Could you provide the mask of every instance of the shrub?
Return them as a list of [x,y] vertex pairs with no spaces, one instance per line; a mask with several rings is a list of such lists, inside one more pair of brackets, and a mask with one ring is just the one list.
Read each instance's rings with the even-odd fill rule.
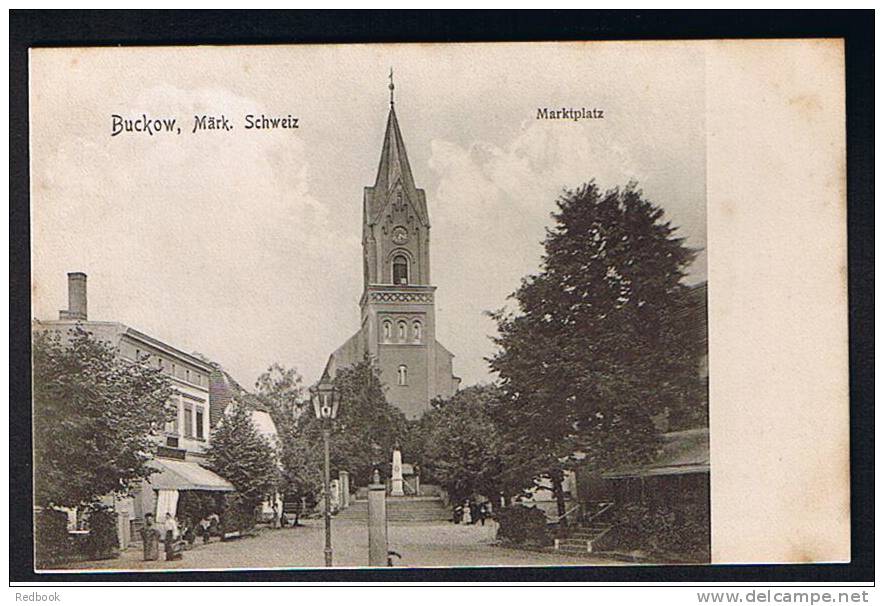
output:
[[243,498],[241,494],[236,493],[227,499],[225,508],[220,517],[221,521],[222,533],[224,534],[236,532],[243,533],[247,532],[254,527],[256,520],[255,509],[250,500]]
[[73,555],[73,544],[67,529],[67,514],[62,511],[51,509],[45,509],[36,513],[34,526],[35,534],[35,560],[38,568],[45,568],[68,559]]
[[499,524],[498,536],[505,541],[521,544],[529,544],[543,546],[549,545],[552,541],[547,526],[546,514],[541,510],[535,507],[526,507],[522,505],[515,505],[498,510],[496,517]]
[[117,517],[115,512],[105,508],[97,507],[89,512],[88,519],[89,534],[85,538],[83,544],[84,554],[87,558],[98,560],[119,557],[119,541],[117,531]]
[[674,557],[684,561],[708,562],[710,558],[710,545],[708,504],[695,501],[689,497],[682,501],[670,503],[626,503],[617,509],[615,528],[617,541],[621,548],[630,549],[641,549],[652,555],[663,555],[669,559]]

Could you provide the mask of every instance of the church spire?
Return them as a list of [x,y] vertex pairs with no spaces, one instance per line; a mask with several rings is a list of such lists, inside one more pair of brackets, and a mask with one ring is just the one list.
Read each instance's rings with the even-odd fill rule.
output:
[[379,163],[374,186],[366,188],[365,221],[368,225],[374,224],[381,219],[382,214],[389,203],[396,201],[405,202],[412,208],[422,224],[429,225],[424,192],[416,187],[399,124],[394,103],[394,92],[393,71],[391,67],[389,78],[390,103]]
[[395,110],[391,102],[376,181],[374,187],[377,192],[387,193],[401,181],[402,187],[412,200],[415,185]]

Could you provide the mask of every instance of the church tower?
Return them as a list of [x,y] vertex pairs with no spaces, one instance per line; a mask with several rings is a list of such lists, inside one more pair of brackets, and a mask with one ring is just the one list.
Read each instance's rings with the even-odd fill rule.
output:
[[435,288],[430,281],[430,226],[424,189],[416,188],[396,114],[393,96],[394,88],[391,77],[389,110],[375,185],[364,188],[362,233],[364,289],[360,302],[361,330],[332,355],[327,368],[329,372],[359,362],[366,352],[376,361],[387,389],[386,398],[412,419],[421,415],[434,397],[450,397],[457,390],[460,379],[452,375],[452,354],[436,340]]

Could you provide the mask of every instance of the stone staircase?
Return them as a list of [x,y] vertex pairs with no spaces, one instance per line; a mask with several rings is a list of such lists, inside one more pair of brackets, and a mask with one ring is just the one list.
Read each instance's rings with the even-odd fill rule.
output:
[[575,553],[584,554],[599,550],[599,544],[604,537],[610,532],[612,526],[604,525],[592,525],[586,526],[582,525],[570,530],[566,538],[556,539],[556,549],[566,553]]
[[586,512],[583,521],[569,527],[565,536],[555,539],[555,549],[567,553],[583,554],[597,552],[605,543],[605,538],[611,538],[612,525],[607,521],[607,515],[613,508],[614,502],[594,503],[592,511]]
[[[437,496],[412,496],[394,497],[388,496],[386,500],[387,522],[438,522],[451,520],[451,512],[444,504],[441,498]],[[335,520],[350,520],[367,522],[368,514],[368,501],[364,499],[357,499],[351,502],[350,507],[340,512],[335,516]]]

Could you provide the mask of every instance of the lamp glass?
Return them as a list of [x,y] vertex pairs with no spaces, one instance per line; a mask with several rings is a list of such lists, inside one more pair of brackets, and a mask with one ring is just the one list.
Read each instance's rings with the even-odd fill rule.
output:
[[320,383],[311,388],[310,391],[315,415],[317,419],[333,419],[336,417],[340,399],[338,390],[332,382],[324,379]]

